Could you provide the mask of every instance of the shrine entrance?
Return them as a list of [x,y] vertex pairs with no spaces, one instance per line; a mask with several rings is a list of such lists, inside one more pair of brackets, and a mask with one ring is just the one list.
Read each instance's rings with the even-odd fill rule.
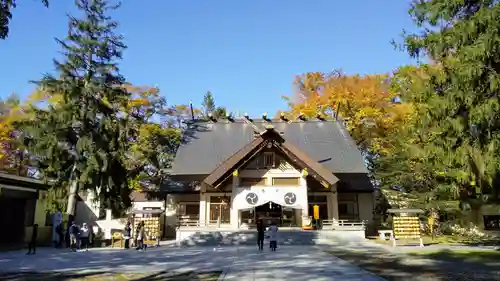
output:
[[291,208],[288,208],[276,203],[272,202],[267,203],[263,204],[254,208],[253,213],[254,217],[254,221],[261,219],[263,220],[265,225],[270,225],[273,221],[279,226],[285,226],[287,227],[296,226],[295,210]]
[[259,206],[255,207],[255,218],[257,219],[261,219],[263,220],[265,225],[270,225],[273,221],[279,225],[281,225],[282,213],[282,206],[273,202],[269,202]]

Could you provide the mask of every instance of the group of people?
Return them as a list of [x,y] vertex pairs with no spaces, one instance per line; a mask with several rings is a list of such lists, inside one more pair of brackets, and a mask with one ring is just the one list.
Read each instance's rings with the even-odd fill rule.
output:
[[[277,247],[277,235],[278,229],[277,225],[275,221],[272,221],[272,222],[268,229],[267,230],[268,233],[267,238],[268,236],[270,242],[269,245],[271,251],[276,251]],[[264,241],[265,237],[266,229],[265,225],[262,219],[258,219],[257,222],[256,226],[258,235],[257,236],[257,243],[260,251],[263,251]]]
[[[87,223],[83,223],[80,228],[74,221],[70,223],[66,234],[67,234],[68,239],[65,239],[63,223],[58,224],[55,229],[57,237],[56,241],[54,241],[55,247],[58,248],[62,247],[64,241],[66,241],[66,245],[70,247],[72,251],[76,252],[78,248],[79,249],[83,249],[88,252],[88,248],[91,243],[92,234],[92,230],[88,227]],[[36,254],[37,241],[38,235],[38,224],[34,224],[30,241],[28,244],[28,255]]]
[[134,245],[138,251],[142,251],[146,250],[147,246],[144,242],[147,238],[147,235],[144,222],[141,222],[137,224],[135,231],[135,235],[136,236],[132,237],[132,229],[131,222],[127,222],[123,232],[124,242],[124,247],[125,249],[129,249],[131,247],[130,242],[132,239],[134,243]]
[[77,249],[83,249],[87,251],[90,244],[91,235],[91,231],[88,227],[86,223],[83,223],[81,227],[74,222],[72,222],[68,230],[70,241],[70,247],[72,251],[77,251]]

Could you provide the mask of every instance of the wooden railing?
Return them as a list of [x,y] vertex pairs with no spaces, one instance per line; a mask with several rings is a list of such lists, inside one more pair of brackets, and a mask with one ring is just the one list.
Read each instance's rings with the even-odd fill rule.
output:
[[209,220],[204,223],[200,223],[199,220],[191,219],[185,219],[181,220],[177,220],[177,227],[200,227],[215,228],[219,228],[224,226],[226,224],[221,223],[220,220]]
[[344,230],[359,230],[363,229],[364,230],[366,226],[365,221],[342,220],[337,220],[333,219],[334,220],[324,220],[322,221],[323,229]]
[[[334,220],[322,220],[322,225],[324,230],[364,230],[367,224],[363,221],[343,220],[338,220],[332,219]],[[198,219],[181,219],[177,221],[177,228],[184,227],[195,227],[218,228],[222,228],[230,226],[229,224],[225,224],[220,222],[220,220],[209,220],[204,223],[200,223]]]

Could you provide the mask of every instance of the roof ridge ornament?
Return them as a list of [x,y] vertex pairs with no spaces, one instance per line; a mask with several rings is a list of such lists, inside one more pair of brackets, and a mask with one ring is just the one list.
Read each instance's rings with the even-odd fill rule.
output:
[[256,134],[260,134],[262,133],[260,128],[255,124],[251,121],[253,121],[250,117],[249,119],[248,113],[245,113],[243,119],[245,123],[251,125],[253,129]]
[[268,124],[265,126],[265,130],[261,131],[260,134],[260,135],[264,135],[267,132],[271,131],[275,129],[274,125],[270,124]]

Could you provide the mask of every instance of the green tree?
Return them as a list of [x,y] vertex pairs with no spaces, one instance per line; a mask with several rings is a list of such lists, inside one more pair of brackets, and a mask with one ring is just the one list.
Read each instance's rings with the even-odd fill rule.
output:
[[203,103],[202,103],[204,119],[209,117],[210,113],[213,118],[218,119],[226,118],[228,115],[227,109],[225,107],[221,106],[216,106],[215,100],[213,95],[209,90],[204,96]]
[[170,111],[166,104],[165,98],[160,95],[158,89],[147,87],[134,87],[130,86],[126,89],[133,94],[129,108],[129,112],[139,117],[134,125],[138,132],[138,136],[135,142],[131,145],[128,154],[128,170],[133,171],[137,171],[134,178],[129,179],[129,185],[136,190],[158,191],[161,184],[167,180],[169,176],[168,171],[171,167],[171,163],[180,142],[181,133],[181,129],[165,121]]
[[[500,113],[500,106],[498,95],[500,84],[499,66],[500,56],[498,49],[500,42],[498,31],[500,27],[500,2],[491,0],[473,1],[422,1],[414,2],[409,12],[419,29],[418,33],[405,35],[405,48],[412,57],[428,56],[434,61],[435,67],[425,67],[426,82],[406,92],[401,98],[415,106],[418,118],[408,131],[413,137],[402,146],[399,156],[405,159],[412,180],[419,179],[435,194],[446,193],[460,200],[463,208],[477,211],[481,204],[497,196],[496,183],[499,171],[500,125],[497,117]],[[420,167],[421,172],[417,173],[414,167]]]
[[226,118],[228,114],[226,108],[221,106],[219,106],[214,110],[213,115],[214,118],[219,119]]
[[74,3],[84,16],[80,19],[70,16],[68,37],[58,41],[63,50],[64,56],[62,60],[55,60],[57,75],[47,75],[38,83],[40,90],[50,95],[61,95],[61,101],[55,106],[49,105],[47,109],[39,109],[32,107],[34,114],[33,118],[22,122],[28,145],[33,155],[38,155],[38,166],[43,177],[52,181],[55,188],[66,189],[71,182],[67,212],[73,215],[75,192],[88,190],[96,192],[99,196],[103,205],[116,211],[123,210],[131,206],[128,178],[133,178],[138,171],[128,171],[127,154],[130,150],[130,145],[139,137],[134,125],[140,118],[128,112],[131,95],[126,89],[124,79],[119,73],[117,64],[120,60],[122,51],[126,48],[122,41],[122,37],[115,34],[117,24],[106,13],[117,8],[104,0],[78,0]]
[[[12,10],[17,6],[16,4],[16,0],[0,0],[0,39],[6,39],[9,33],[9,27],[10,21],[12,18]],[[46,0],[41,0],[43,4],[48,8],[49,2],[50,1]]]
[[202,105],[203,107],[203,112],[205,116],[208,116],[209,114],[213,114],[216,108],[215,103],[215,101],[212,93],[210,92],[212,91],[208,91],[204,96]]

